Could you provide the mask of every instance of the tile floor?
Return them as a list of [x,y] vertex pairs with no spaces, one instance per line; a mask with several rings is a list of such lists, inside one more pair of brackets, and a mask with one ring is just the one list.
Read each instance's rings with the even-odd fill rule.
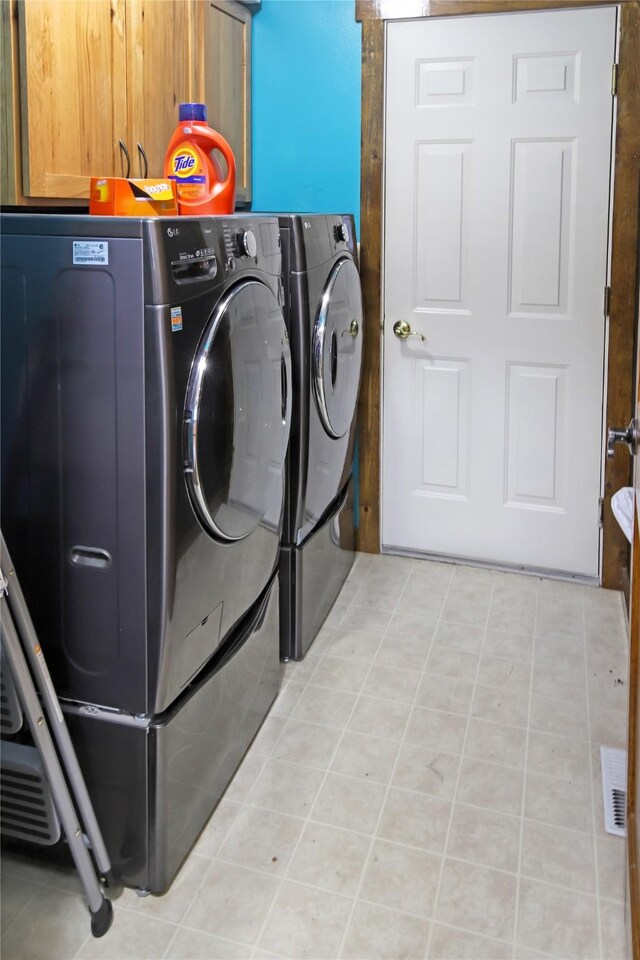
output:
[[620,595],[578,585],[403,558],[360,556],[324,628],[304,662],[288,665],[282,694],[172,889],[165,897],[140,899],[129,889],[116,900],[114,927],[103,940],[93,940],[74,874],[14,856],[4,856],[2,898],[3,960],[90,958],[326,958],[492,958],[625,958],[624,899],[624,841],[604,833],[599,768],[599,744],[625,747],[627,642]]

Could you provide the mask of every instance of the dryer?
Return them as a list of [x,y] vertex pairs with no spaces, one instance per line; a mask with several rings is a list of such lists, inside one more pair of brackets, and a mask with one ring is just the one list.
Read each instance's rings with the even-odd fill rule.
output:
[[357,260],[355,225],[352,215],[291,214],[279,215],[283,260],[287,324],[291,343],[293,370],[293,403],[291,436],[287,465],[287,488],[280,565],[281,595],[281,653],[283,660],[303,658],[338,596],[354,560],[354,496],[353,461],[363,342],[363,307]]
[[291,359],[284,318],[278,221],[266,218],[238,222],[211,218],[149,219],[17,214],[2,216],[2,524],[58,693],[62,697],[116,873],[126,883],[159,891],[165,889],[224,789],[273,700],[280,684],[277,585],[287,447],[291,417]]

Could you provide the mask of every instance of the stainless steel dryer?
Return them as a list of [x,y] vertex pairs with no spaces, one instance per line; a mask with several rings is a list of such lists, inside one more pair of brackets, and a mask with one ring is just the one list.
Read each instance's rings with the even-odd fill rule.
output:
[[63,699],[116,874],[130,884],[158,891],[165,889],[210,813],[272,702],[280,682],[277,603],[277,573],[291,404],[291,361],[284,319],[278,222],[264,218],[244,222],[212,218],[144,219],[22,214],[2,216],[2,524],[59,694]]
[[291,343],[293,370],[293,405],[291,437],[287,465],[287,491],[280,565],[281,595],[281,653],[284,660],[303,658],[340,592],[354,559],[354,502],[353,459],[356,425],[356,408],[360,381],[363,337],[363,310],[356,249],[355,223],[352,215],[279,215],[287,309],[285,314]]

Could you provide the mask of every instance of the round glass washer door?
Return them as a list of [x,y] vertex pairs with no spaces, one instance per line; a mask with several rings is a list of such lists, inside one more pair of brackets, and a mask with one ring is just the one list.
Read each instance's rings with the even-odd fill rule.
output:
[[334,439],[339,439],[349,430],[354,418],[360,379],[363,336],[363,309],[359,274],[353,260],[344,257],[335,264],[322,293],[312,339],[312,380],[314,396],[322,424],[327,433]]
[[291,417],[291,363],[288,339],[281,307],[270,288],[258,280],[244,280],[228,291],[218,304],[208,322],[192,365],[186,394],[183,435],[185,477],[192,505],[202,525],[212,536],[224,541],[236,541],[248,537],[261,523],[277,531],[281,521],[284,485],[284,469]]

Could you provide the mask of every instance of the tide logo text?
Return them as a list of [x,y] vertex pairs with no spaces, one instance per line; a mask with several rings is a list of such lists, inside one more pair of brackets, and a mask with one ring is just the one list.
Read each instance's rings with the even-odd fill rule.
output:
[[176,173],[186,172],[192,169],[196,163],[195,157],[189,154],[179,154],[174,159],[174,169]]

